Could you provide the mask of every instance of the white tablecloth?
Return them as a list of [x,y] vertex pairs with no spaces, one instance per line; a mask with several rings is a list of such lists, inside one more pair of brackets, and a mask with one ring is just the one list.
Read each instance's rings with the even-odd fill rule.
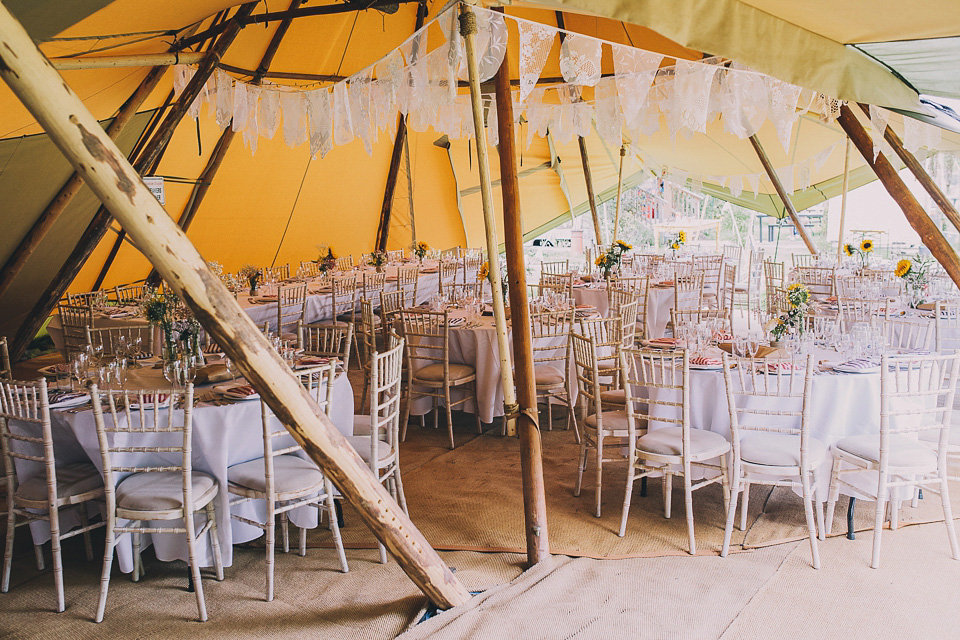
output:
[[[674,304],[674,287],[658,287],[651,286],[648,291],[646,314],[647,325],[650,330],[649,338],[664,337],[667,324],[670,320],[670,311]],[[574,287],[573,294],[576,305],[587,304],[596,307],[602,316],[607,317],[609,310],[608,294],[605,288],[596,288],[588,287]]]
[[[227,487],[227,467],[264,456],[259,401],[252,400],[217,406],[201,402],[193,411],[193,471],[208,473],[219,483],[220,489],[216,501],[218,530],[224,566],[232,565],[232,545],[255,539],[262,534],[261,529],[230,519],[229,498]],[[92,409],[73,413],[63,410],[51,410],[51,423],[58,464],[92,461],[102,473],[100,453]],[[336,377],[333,399],[332,420],[341,433],[348,436],[353,434],[354,399],[352,387],[346,375]],[[157,558],[164,561],[188,559],[186,540],[181,534],[152,536]],[[143,388],[161,388],[165,386],[158,370],[143,369],[135,371],[133,389],[139,381]],[[132,546],[128,534],[118,540],[117,557],[121,571],[132,572]],[[317,526],[317,511],[312,507],[291,511],[291,520],[298,526],[313,528]],[[237,514],[262,522],[265,518],[265,507],[263,501],[252,501],[239,506]],[[43,471],[37,463],[17,460],[17,472],[21,481]],[[213,566],[212,551],[205,536],[197,545],[197,553],[201,566]],[[40,544],[49,539],[49,526],[41,522],[31,525],[35,544]],[[61,513],[62,531],[73,525],[66,514]],[[293,440],[284,438],[273,442],[275,447],[293,444]],[[23,429],[24,424],[12,423],[15,428]],[[200,515],[197,519],[198,526],[204,522]]]

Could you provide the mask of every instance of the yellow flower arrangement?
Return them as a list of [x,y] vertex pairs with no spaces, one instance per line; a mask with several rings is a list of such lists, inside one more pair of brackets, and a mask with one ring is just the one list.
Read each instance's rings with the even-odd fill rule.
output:
[[856,250],[854,246],[848,243],[849,244],[845,244],[843,248],[844,252],[848,257],[852,257],[855,251]]
[[902,278],[906,276],[910,271],[912,267],[912,262],[908,259],[904,258],[899,261],[898,262],[894,270],[895,276]]
[[481,281],[489,277],[489,262],[484,262],[478,270],[477,275],[477,280]]
[[620,248],[622,252],[628,251],[633,249],[633,246],[626,242],[622,240],[617,240],[615,244]]
[[675,242],[670,245],[670,246],[671,249],[675,250],[679,250],[681,246],[679,243]]
[[677,233],[677,242],[682,245],[686,242],[686,235],[685,231],[681,230]]
[[595,261],[595,265],[601,267],[606,263],[606,257],[605,255],[601,255],[597,257]]
[[860,249],[862,252],[867,253],[872,252],[874,247],[873,240],[866,239],[861,242]]
[[414,244],[412,248],[412,252],[422,261],[425,256],[429,250],[429,246],[426,242],[420,241]]

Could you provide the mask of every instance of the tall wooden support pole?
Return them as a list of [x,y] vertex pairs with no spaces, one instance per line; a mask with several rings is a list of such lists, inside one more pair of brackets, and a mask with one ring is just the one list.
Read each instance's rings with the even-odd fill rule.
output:
[[[376,249],[380,251],[386,251],[391,218],[394,194],[398,177],[401,159],[407,139],[406,119],[401,115],[398,119],[397,131],[387,176],[375,243]],[[421,29],[428,11],[425,2],[421,0],[418,5],[415,29],[415,33]]]
[[919,235],[921,240],[955,283],[960,287],[960,260],[937,226],[924,210],[888,159],[881,153],[874,159],[872,139],[848,106],[843,105],[837,120],[886,189],[903,211],[909,223]]
[[[941,210],[944,215],[956,229],[960,232],[960,214],[950,200],[933,180],[913,154],[904,147],[902,141],[892,128],[887,126],[884,136],[886,140],[928,194]],[[861,109],[869,116],[869,107],[860,103]]]
[[[244,19],[248,17],[258,2],[250,2],[240,7],[227,24],[226,28],[202,61],[193,77],[185,88],[177,102],[161,123],[155,136],[150,139],[134,165],[142,176],[145,171],[150,171],[166,148],[179,122],[187,112],[193,101],[189,96],[197,96],[242,27]],[[98,275],[93,288],[99,290],[125,238],[125,231],[121,230]]]
[[[0,273],[0,298],[4,295],[54,224],[83,186],[83,180],[78,173],[74,172],[47,206],[7,261]],[[137,89],[120,108],[116,116],[106,129],[108,136],[115,141],[136,113],[136,111],[157,85],[167,67],[154,67],[147,74]]]
[[852,142],[848,136],[845,145],[844,170],[843,176],[841,202],[840,223],[838,236],[837,259],[837,263],[840,264],[843,258],[843,240],[845,232],[845,220],[848,197],[849,179],[849,167]]
[[621,208],[622,177],[624,158],[626,154],[626,148],[622,145],[620,149],[620,156],[618,174],[617,192],[614,225],[612,237],[612,242],[615,244],[618,238],[619,223]]
[[[31,341],[108,230],[112,218],[106,206],[101,206],[88,225],[79,241],[72,251],[56,276],[35,304],[28,317],[18,332],[11,346],[11,352],[19,356]],[[152,137],[145,144],[134,166],[139,173],[149,169],[159,160],[177,125],[205,84],[206,80],[215,67],[216,62],[239,32],[240,23],[236,18],[250,13],[256,4],[252,2],[242,6],[231,20],[233,28],[228,28],[210,50],[205,60],[208,64],[202,65],[185,88],[179,99],[168,112]],[[125,234],[122,232],[113,248],[112,255],[116,255]],[[109,264],[105,264],[95,288],[99,288]]]
[[786,192],[784,187],[770,161],[758,138],[755,134],[748,137],[768,176],[773,184],[785,207],[798,233],[801,237],[809,252],[814,255],[819,254],[805,228],[803,226],[789,196]]
[[494,78],[499,136],[498,152],[500,163],[504,224],[504,234],[513,332],[516,385],[520,408],[518,430],[520,437],[525,521],[528,563],[535,564],[549,557],[549,547],[541,444],[532,350],[532,340],[523,249],[523,235],[519,196],[519,182],[515,152],[514,116],[509,74],[509,50]]
[[475,15],[467,3],[460,3],[460,30],[465,42],[471,102],[477,146],[477,160],[480,177],[481,195],[490,280],[493,299],[493,308],[497,340],[504,405],[505,433],[509,436],[516,435],[516,416],[518,408],[510,355],[510,343],[508,334],[500,275],[499,247],[497,241],[492,188],[490,174],[487,141],[485,131],[476,49],[477,24]]
[[280,357],[148,189],[135,170],[45,58],[15,18],[0,3],[0,75],[124,228],[194,313],[206,330],[221,344],[309,456],[321,466],[373,532],[395,556],[400,566],[434,603],[445,609],[466,602],[470,595],[316,403],[294,377]]

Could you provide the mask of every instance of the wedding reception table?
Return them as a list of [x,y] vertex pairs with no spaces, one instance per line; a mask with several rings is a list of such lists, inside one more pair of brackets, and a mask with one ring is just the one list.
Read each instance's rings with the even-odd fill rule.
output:
[[[651,285],[648,290],[646,309],[646,320],[650,338],[663,337],[670,319],[670,311],[673,307],[675,298],[673,285]],[[603,317],[607,317],[609,312],[609,304],[608,295],[605,282],[596,284],[573,285],[573,296],[577,305],[593,305]]]
[[[218,534],[224,566],[232,565],[232,546],[262,536],[260,529],[232,519],[227,488],[227,470],[230,466],[263,457],[263,443],[260,402],[256,400],[228,401],[217,395],[208,384],[195,389],[195,398],[200,400],[193,409],[193,471],[208,473],[217,481],[220,487],[216,500]],[[92,461],[102,473],[101,457],[92,409],[87,405],[78,408],[51,409],[51,426],[58,465]],[[346,436],[353,435],[354,395],[347,375],[338,374],[334,384],[331,418],[338,430]],[[158,558],[163,561],[188,559],[186,541],[183,535],[160,535],[151,537]],[[128,389],[161,389],[170,387],[158,368],[131,369],[126,385]],[[131,536],[124,534],[118,539],[117,558],[122,572],[133,571]],[[263,521],[265,517],[264,501],[251,501],[235,507],[235,513],[249,519]],[[296,525],[314,529],[317,525],[317,509],[305,507],[291,512],[291,521]],[[17,472],[21,481],[43,472],[41,464],[17,460]],[[212,566],[213,558],[208,537],[197,540],[197,553],[201,566]],[[30,524],[35,544],[40,544],[49,539],[49,526],[43,522]],[[71,512],[61,513],[62,531],[74,525],[69,518],[79,519]],[[285,437],[274,442],[275,448],[293,444],[293,438]],[[23,431],[26,425],[36,430],[37,425],[11,422],[11,428]],[[144,535],[144,544],[148,544],[151,536]],[[205,520],[200,516],[198,526]]]

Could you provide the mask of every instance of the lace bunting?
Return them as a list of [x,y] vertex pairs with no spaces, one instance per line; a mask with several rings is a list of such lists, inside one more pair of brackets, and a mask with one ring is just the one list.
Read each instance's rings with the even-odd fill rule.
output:
[[576,85],[595,86],[601,77],[601,65],[602,41],[591,37],[571,33],[567,33],[562,43],[559,64],[562,76],[566,82]]
[[519,103],[524,103],[527,97],[536,85],[551,50],[556,33],[555,28],[523,20],[518,22],[520,50],[519,63],[520,86],[519,93]]

